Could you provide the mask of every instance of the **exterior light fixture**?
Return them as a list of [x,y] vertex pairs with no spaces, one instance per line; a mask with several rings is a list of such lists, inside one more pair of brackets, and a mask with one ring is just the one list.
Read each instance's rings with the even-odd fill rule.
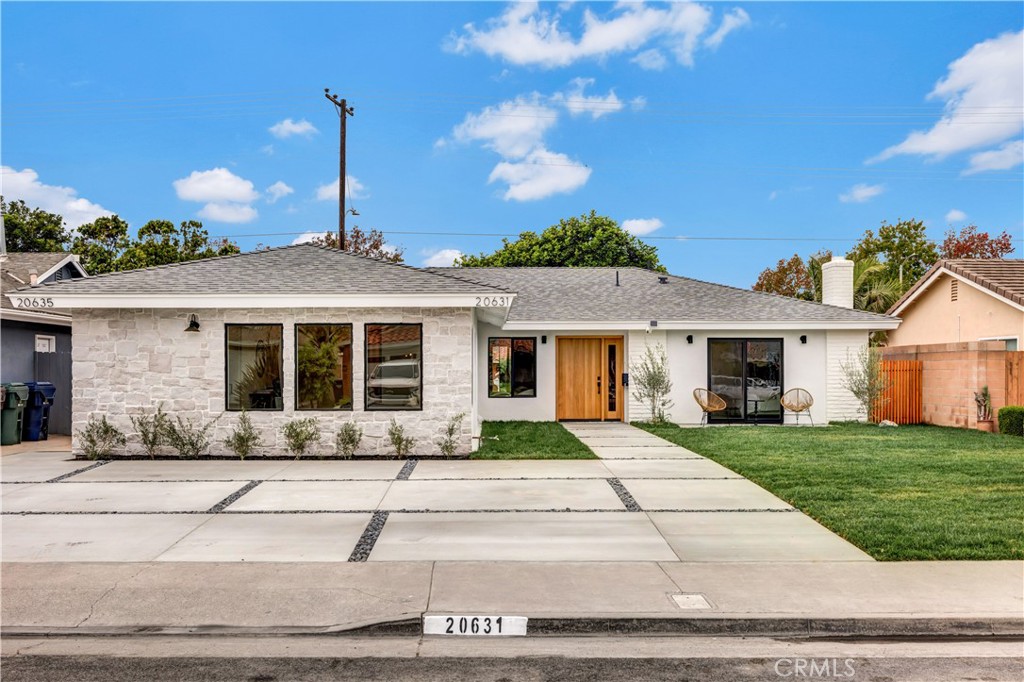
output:
[[200,330],[200,324],[196,314],[192,314],[189,316],[189,320],[188,327],[183,331],[190,333],[198,333]]
[[802,335],[799,337],[800,339],[801,344],[806,344],[807,342],[807,337],[806,335]]
[[686,338],[687,343],[689,344],[693,344],[693,335],[687,335]]

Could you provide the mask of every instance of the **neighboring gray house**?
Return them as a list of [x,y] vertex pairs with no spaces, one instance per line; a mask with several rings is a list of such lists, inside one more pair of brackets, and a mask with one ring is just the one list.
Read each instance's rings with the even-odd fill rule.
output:
[[74,311],[75,428],[82,427],[91,414],[106,414],[124,431],[132,431],[128,416],[163,405],[172,413],[207,419],[229,412],[215,424],[214,452],[218,454],[239,410],[248,410],[273,454],[283,452],[279,426],[295,417],[318,416],[327,437],[320,450],[327,451],[340,424],[353,420],[365,428],[364,450],[387,453],[386,426],[393,417],[417,440],[415,455],[437,454],[436,442],[449,418],[466,414],[459,451],[470,451],[482,420],[634,420],[648,416],[625,383],[649,344],[665,347],[674,384],[672,421],[696,424],[702,413],[689,395],[695,387],[709,387],[728,400],[723,422],[792,422],[779,405],[780,392],[799,385],[815,395],[814,421],[860,418],[858,404],[842,386],[840,365],[866,344],[870,331],[897,327],[899,319],[853,310],[852,263],[840,259],[824,266],[825,306],[633,268],[418,269],[308,244],[50,284],[21,293],[37,305]]
[[[50,412],[49,433],[71,435],[72,407],[71,354],[72,340],[70,311],[53,308],[37,308],[19,305],[19,299],[2,295],[0,299],[0,382],[50,381],[56,388],[55,402]],[[75,255],[59,252],[55,253],[0,253],[0,286],[4,295],[34,283],[55,282],[85,277],[86,273]]]

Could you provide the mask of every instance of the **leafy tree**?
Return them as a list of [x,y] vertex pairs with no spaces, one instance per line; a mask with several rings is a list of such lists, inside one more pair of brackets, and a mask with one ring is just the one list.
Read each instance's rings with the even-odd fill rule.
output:
[[903,293],[915,282],[938,260],[938,251],[935,243],[926,236],[923,222],[916,220],[900,221],[893,225],[883,222],[876,235],[872,230],[866,230],[864,236],[845,257],[854,261],[873,256],[879,259],[885,266],[882,278],[896,281]]
[[[394,263],[404,263],[404,249],[400,248],[396,249],[386,244],[383,233],[375,229],[365,232],[357,226],[346,229],[346,252],[378,259]],[[314,237],[312,243],[337,249],[339,245],[338,235],[336,231],[326,231],[322,237]]]
[[995,237],[990,237],[988,232],[979,232],[977,226],[971,225],[963,227],[958,235],[953,229],[948,230],[940,249],[940,257],[944,259],[977,258],[1002,258],[1014,251],[1011,235],[1004,231]]
[[120,264],[121,258],[133,245],[128,230],[128,224],[116,215],[97,218],[94,222],[79,227],[71,248],[72,252],[80,256],[83,267],[92,275],[102,274],[121,270]]
[[3,216],[7,250],[14,252],[64,252],[70,243],[70,236],[65,226],[62,216],[44,211],[38,208],[30,208],[20,199],[7,204],[0,195],[0,212]]
[[636,267],[665,272],[665,268],[659,261],[656,248],[643,242],[625,230],[613,219],[592,213],[561,220],[558,224],[548,228],[539,235],[531,231],[522,232],[514,243],[504,238],[502,247],[492,254],[464,255],[455,264],[462,267],[555,267],[559,266],[578,267]]
[[163,265],[239,253],[237,245],[226,239],[211,241],[201,222],[195,221],[184,221],[176,228],[172,222],[164,220],[154,220],[148,222],[139,229],[137,239],[133,241],[118,260],[116,266],[116,270],[125,270]]
[[795,253],[790,259],[780,259],[775,268],[767,268],[761,272],[756,283],[752,286],[752,290],[806,300],[814,300],[814,288],[810,273],[802,258]]

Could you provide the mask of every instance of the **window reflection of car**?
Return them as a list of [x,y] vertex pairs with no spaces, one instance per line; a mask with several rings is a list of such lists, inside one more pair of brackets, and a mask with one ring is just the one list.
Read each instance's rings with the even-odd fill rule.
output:
[[420,362],[416,359],[404,359],[380,363],[373,369],[367,382],[368,392],[367,401],[368,405],[412,406],[419,406],[420,390]]

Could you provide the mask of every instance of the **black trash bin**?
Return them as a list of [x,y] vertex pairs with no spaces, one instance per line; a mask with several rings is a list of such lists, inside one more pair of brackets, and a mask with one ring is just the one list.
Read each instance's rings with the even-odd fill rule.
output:
[[22,439],[28,441],[48,440],[48,426],[49,414],[56,391],[55,386],[49,382],[25,382],[29,391],[29,395],[23,419]]
[[23,423],[23,414],[26,403],[29,397],[29,390],[25,384],[16,382],[4,384],[5,394],[0,415],[0,445],[14,445],[21,442]]

